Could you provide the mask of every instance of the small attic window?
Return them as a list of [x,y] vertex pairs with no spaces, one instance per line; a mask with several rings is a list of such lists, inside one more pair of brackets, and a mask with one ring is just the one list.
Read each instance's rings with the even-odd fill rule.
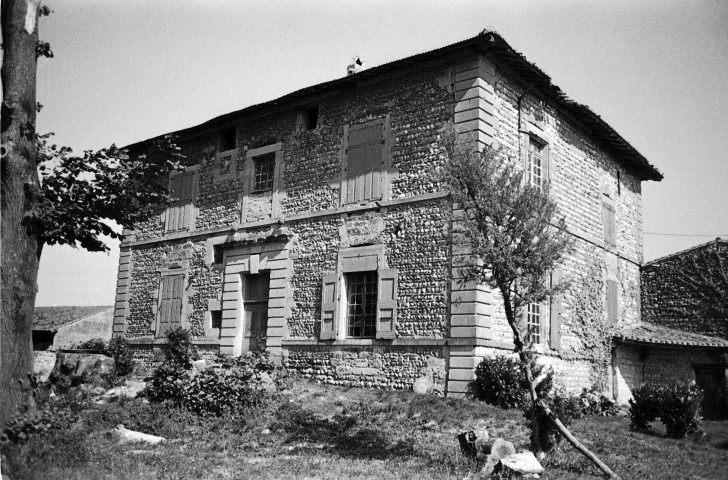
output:
[[305,108],[302,113],[302,122],[303,130],[307,131],[316,129],[318,124],[319,109],[318,105],[316,105]]
[[237,140],[236,129],[235,125],[230,127],[227,127],[221,130],[219,136],[219,145],[220,151],[226,151],[235,149],[237,145]]

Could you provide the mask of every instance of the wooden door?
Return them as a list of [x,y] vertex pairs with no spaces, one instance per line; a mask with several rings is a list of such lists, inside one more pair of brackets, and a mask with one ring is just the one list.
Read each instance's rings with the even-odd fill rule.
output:
[[253,274],[245,275],[244,281],[245,285],[243,301],[244,305],[244,326],[242,352],[263,350],[266,346],[265,340],[267,335],[268,317],[269,275],[266,271],[266,273]]
[[704,397],[702,405],[702,416],[707,419],[712,420],[726,418],[728,414],[726,392],[725,368],[721,366],[705,366],[703,367],[695,367],[696,383],[704,392]]

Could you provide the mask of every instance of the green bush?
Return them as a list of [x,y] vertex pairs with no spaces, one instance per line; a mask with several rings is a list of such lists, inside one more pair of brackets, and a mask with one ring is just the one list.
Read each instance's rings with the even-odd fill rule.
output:
[[193,361],[199,359],[198,352],[191,342],[189,330],[179,327],[167,333],[167,338],[168,342],[161,347],[165,357],[165,363],[172,365],[177,365],[187,369],[191,367]]
[[[555,392],[549,394],[542,398],[555,416],[567,427],[571,424],[573,420],[583,416],[583,409],[578,397],[570,396]],[[554,450],[562,440],[562,436],[557,427],[553,419],[539,410],[538,412],[540,429],[539,432],[539,443],[544,452],[548,453]],[[528,420],[529,426],[532,430],[532,422],[534,415],[534,407],[529,403],[524,409],[524,416]]]
[[602,393],[600,388],[594,386],[589,389],[584,388],[580,394],[576,397],[580,411],[580,416],[615,416],[619,410],[614,400],[613,400]]
[[125,338],[121,336],[114,336],[109,342],[106,351],[113,357],[115,362],[114,369],[114,375],[118,377],[123,377],[132,373],[134,365],[133,362],[133,355]]
[[93,339],[87,340],[76,345],[75,349],[82,350],[88,350],[105,351],[106,347],[106,344],[104,340],[100,338],[95,338]]
[[667,436],[674,438],[683,438],[689,433],[696,433],[701,431],[700,406],[703,396],[702,390],[695,385],[685,384],[659,385],[644,384],[633,390],[633,397],[629,402],[630,429],[639,431],[650,430],[650,424],[659,418],[665,427]]
[[271,382],[275,383],[274,378],[280,382],[281,378],[276,372],[277,368],[269,359],[266,352],[250,353],[238,358],[219,357],[220,366],[199,371],[192,369],[192,358],[197,355],[189,341],[189,335],[187,331],[177,330],[170,333],[170,341],[165,352],[165,361],[154,371],[141,395],[151,402],[159,403],[163,402],[189,411],[198,415],[221,415],[225,413],[239,412],[247,407],[260,403],[266,394],[266,388]]
[[[474,398],[505,409],[522,408],[529,403],[529,385],[521,361],[516,358],[501,356],[484,358],[475,370],[475,378],[468,386],[468,391]],[[543,396],[551,390],[553,385],[553,374],[549,373],[539,384],[537,388],[537,395]],[[532,362],[532,369],[534,376],[538,377],[543,371],[542,367]]]

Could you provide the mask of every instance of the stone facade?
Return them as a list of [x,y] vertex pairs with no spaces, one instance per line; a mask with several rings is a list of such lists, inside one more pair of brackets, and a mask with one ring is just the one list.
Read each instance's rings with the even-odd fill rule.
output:
[[728,339],[728,240],[718,238],[708,243],[652,261],[643,266],[641,273],[642,287],[642,315],[644,320],[657,324],[680,330],[699,333]]
[[[180,144],[193,173],[180,196],[190,195],[190,205],[172,206],[134,231],[122,244],[114,330],[138,347],[140,358],[153,359],[166,321],[191,329],[195,342],[210,352],[241,354],[255,344],[257,294],[249,292],[264,274],[267,287],[264,344],[273,357],[308,378],[341,385],[397,389],[410,388],[417,378],[430,376],[437,391],[462,396],[478,362],[485,356],[507,353],[513,346],[498,297],[485,286],[462,283],[459,270],[472,259],[461,245],[459,216],[440,180],[453,141],[480,147],[497,144],[519,158],[530,137],[547,146],[550,189],[576,239],[576,248],[559,274],[572,281],[572,289],[543,308],[541,349],[569,390],[605,383],[610,363],[610,331],[615,325],[639,321],[639,268],[641,264],[641,180],[659,180],[662,176],[620,137],[604,137],[610,127],[585,107],[564,101],[543,73],[535,85],[532,66],[493,33],[291,94],[278,100],[229,114],[180,133]],[[376,283],[376,323],[369,330],[352,327],[350,306],[360,300],[352,285]],[[611,218],[614,240],[606,241],[605,218]],[[223,144],[224,132],[235,132],[235,145]],[[146,148],[143,143],[131,146],[132,154]],[[182,218],[171,231],[169,218]],[[605,204],[614,216],[604,217]],[[513,69],[514,61],[528,70]],[[375,158],[370,169],[361,166]]]

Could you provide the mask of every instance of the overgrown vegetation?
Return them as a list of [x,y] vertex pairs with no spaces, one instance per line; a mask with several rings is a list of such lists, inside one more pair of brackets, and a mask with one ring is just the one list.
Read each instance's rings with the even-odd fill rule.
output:
[[264,401],[272,391],[277,390],[276,381],[281,376],[277,374],[278,369],[263,352],[251,353],[235,359],[222,358],[218,367],[199,370],[193,368],[193,361],[200,356],[190,341],[189,331],[179,328],[168,333],[168,342],[163,348],[165,360],[153,373],[142,395],[152,402],[165,403],[177,408],[181,408],[198,415],[214,415],[218,416],[239,413]]
[[[536,411],[531,404],[528,394],[528,382],[522,363],[516,358],[505,356],[485,357],[475,369],[475,379],[469,384],[469,392],[471,396],[488,404],[507,409],[522,409],[527,420],[532,423],[535,415],[540,415],[539,443],[545,452],[552,452],[558,445],[562,437],[551,416]],[[578,396],[571,396],[557,390],[554,386],[552,370],[532,362],[531,369],[538,381],[536,392],[540,400],[546,403],[552,412],[567,426],[574,420],[586,416],[597,415],[608,416],[616,414],[618,409],[613,401],[593,388],[583,390]]]
[[[470,429],[486,429],[492,438],[503,437],[514,442],[518,450],[529,446],[529,432],[519,411],[498,409],[482,402],[396,392],[343,388],[293,381],[289,392],[241,412],[220,416],[201,416],[166,403],[146,403],[137,399],[89,408],[77,388],[51,402],[69,402],[68,408],[73,414],[63,426],[29,437],[25,444],[2,444],[3,471],[14,480],[42,478],[46,480],[101,478],[109,480],[148,480],[164,478],[207,480],[240,477],[266,479],[289,478],[366,478],[419,480],[476,477],[483,465],[461,454],[455,434]],[[595,416],[575,420],[570,427],[592,449],[615,467],[622,478],[658,479],[689,478],[722,479],[728,466],[728,422],[706,422],[706,436],[681,440],[667,439],[660,425],[648,434],[628,431],[629,418]],[[544,480],[594,480],[603,478],[595,467],[563,443],[547,458]],[[169,441],[161,446],[119,445],[111,431],[120,423],[129,429],[166,437]]]
[[125,338],[121,336],[113,336],[106,347],[106,351],[111,355],[114,360],[114,373],[116,377],[124,377],[130,375],[133,371],[134,367],[133,358],[133,354]]
[[703,398],[703,391],[695,385],[685,384],[659,385],[644,384],[633,390],[633,398],[629,402],[630,429],[641,431],[647,431],[651,429],[651,423],[659,418],[666,429],[667,436],[674,438],[683,438],[688,434],[701,432],[700,404]]

